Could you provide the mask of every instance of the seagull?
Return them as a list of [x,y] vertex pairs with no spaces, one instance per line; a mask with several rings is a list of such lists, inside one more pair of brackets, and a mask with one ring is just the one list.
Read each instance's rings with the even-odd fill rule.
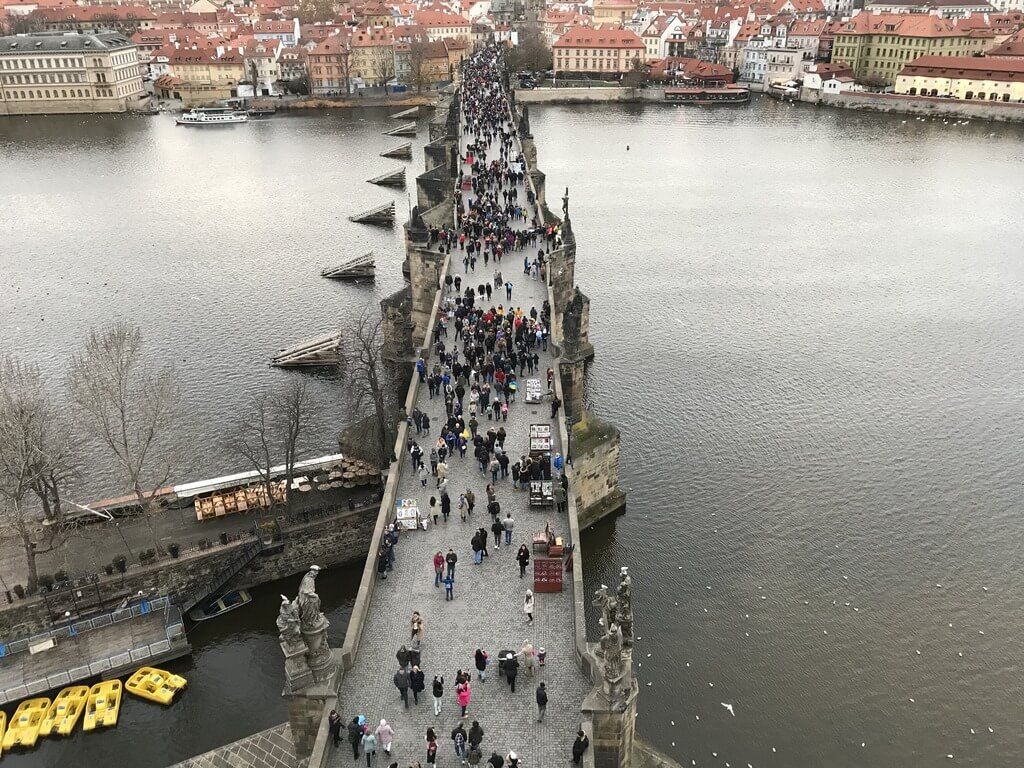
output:
[[988,726],[988,730],[990,733],[994,733],[994,732],[993,728],[989,727]]
[[722,706],[728,711],[729,711],[732,716],[735,717],[735,713],[734,710],[733,705],[726,703],[722,702],[721,705]]

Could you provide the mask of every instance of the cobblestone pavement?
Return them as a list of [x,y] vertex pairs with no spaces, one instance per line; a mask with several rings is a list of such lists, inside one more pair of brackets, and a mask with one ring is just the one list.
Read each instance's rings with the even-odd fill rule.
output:
[[[425,728],[434,727],[438,737],[437,764],[442,768],[458,765],[449,734],[460,719],[454,691],[456,670],[473,670],[472,695],[465,727],[478,720],[485,733],[481,749],[485,761],[493,750],[504,756],[515,750],[525,768],[571,765],[571,746],[580,722],[580,707],[587,686],[573,658],[572,579],[566,579],[564,593],[536,594],[535,621],[530,626],[522,608],[526,588],[532,588],[533,561],[521,581],[515,555],[521,542],[531,546],[531,533],[542,531],[549,520],[558,535],[567,535],[567,523],[551,509],[529,509],[527,491],[513,491],[508,477],[495,484],[502,518],[510,511],[515,521],[512,545],[494,549],[486,506],[486,481],[470,451],[464,459],[450,456],[448,478],[453,513],[447,523],[403,534],[396,548],[395,569],[376,588],[353,669],[344,679],[337,709],[346,721],[361,713],[375,726],[384,717],[396,730],[392,759],[378,752],[375,763],[384,768],[393,760],[403,768],[416,760],[426,764]],[[425,629],[421,652],[427,687],[418,704],[405,710],[392,678],[397,669],[396,650],[409,640],[409,619],[415,609],[424,616]],[[544,377],[552,357],[540,349],[540,374],[522,376],[517,401],[509,407],[506,447],[512,460],[528,452],[528,432],[530,423],[551,423],[549,402],[525,404],[525,379]],[[519,650],[527,639],[547,652],[547,663],[532,676],[521,667],[515,693],[495,674],[498,650]],[[523,274],[523,251],[508,253],[500,264],[504,279],[514,282],[512,306],[540,308],[546,297],[546,285]],[[455,572],[454,601],[445,602],[443,588],[434,588],[433,553],[452,547],[460,557]],[[416,498],[422,514],[429,509],[429,498],[435,491],[432,477],[423,489],[405,456],[398,498]],[[419,438],[425,460],[444,418],[443,397],[429,399],[424,385],[417,406],[431,418],[432,435]],[[452,255],[452,272],[473,285],[492,280],[494,267],[478,261],[476,270],[466,277],[458,249]],[[479,565],[474,564],[470,540],[480,526],[489,530],[489,556]],[[487,651],[494,662],[484,683],[476,679],[473,654],[478,646]],[[434,717],[430,687],[434,674],[444,675],[445,692],[441,716]],[[474,514],[462,523],[457,510],[458,495],[471,487],[477,498]],[[544,680],[550,696],[545,722],[538,724],[534,690]],[[357,765],[346,742],[332,756],[333,766]],[[508,306],[503,288],[490,301]],[[483,433],[491,425],[485,417],[479,417]],[[519,200],[526,204],[526,191],[520,186]]]

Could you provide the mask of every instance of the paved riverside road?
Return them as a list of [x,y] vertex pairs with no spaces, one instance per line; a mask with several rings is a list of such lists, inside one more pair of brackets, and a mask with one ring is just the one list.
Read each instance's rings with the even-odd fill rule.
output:
[[[395,761],[403,768],[416,761],[426,764],[426,727],[434,727],[438,738],[437,764],[445,768],[458,765],[449,733],[461,719],[454,692],[456,670],[472,671],[471,697],[465,728],[477,719],[484,730],[483,762],[494,750],[503,756],[515,750],[523,768],[569,765],[586,684],[573,658],[571,577],[565,580],[565,593],[537,594],[533,625],[529,625],[522,608],[526,588],[532,588],[533,562],[521,581],[515,557],[518,547],[550,521],[557,535],[567,535],[566,518],[552,509],[530,510],[527,491],[512,491],[511,478],[499,479],[496,488],[502,518],[510,511],[515,521],[512,545],[494,549],[484,487],[491,476],[481,474],[471,451],[461,460],[457,452],[447,460],[452,515],[436,527],[403,533],[397,546],[395,569],[376,586],[354,666],[342,683],[338,711],[346,723],[361,713],[374,728],[383,717],[396,731],[391,759],[378,749],[376,762],[383,768]],[[396,650],[409,641],[409,620],[414,609],[424,615],[425,629],[421,650],[426,686],[418,704],[405,709],[392,679],[397,669]],[[538,347],[539,373],[522,375],[516,402],[510,405],[505,446],[512,461],[528,453],[528,431],[530,423],[550,423],[550,402],[525,404],[525,379],[538,377],[543,385],[551,354]],[[511,305],[539,311],[546,296],[546,285],[523,274],[523,250],[506,253],[500,265],[504,279],[514,283]],[[498,650],[519,650],[527,639],[547,652],[547,661],[533,677],[521,666],[514,694],[497,674],[496,661]],[[443,587],[434,588],[433,553],[452,547],[460,557],[455,572],[454,601],[445,602]],[[424,515],[431,495],[436,495],[433,477],[424,489],[404,455],[398,498],[415,498]],[[453,250],[450,270],[471,285],[492,281],[494,266],[478,260],[476,271],[465,275],[461,251]],[[445,420],[443,396],[430,399],[425,384],[416,403],[438,428]],[[488,558],[474,565],[470,539],[480,526],[489,530]],[[477,497],[474,514],[462,523],[457,510],[458,496],[470,487]],[[435,718],[430,685],[434,674],[443,674],[445,691],[441,715]],[[474,651],[479,647],[489,652],[492,662],[486,682],[479,682],[474,667]],[[538,724],[535,691],[539,681],[545,681],[550,700],[544,722]],[[343,743],[333,756],[332,765],[355,765],[350,745]],[[432,426],[431,435],[418,437],[426,459],[439,431]],[[492,296],[491,305],[508,304],[503,287]],[[479,416],[481,433],[492,425],[485,416]],[[497,142],[488,151],[488,157],[498,157]],[[520,186],[519,201],[526,205],[526,191]],[[454,330],[449,330],[447,345],[454,344]]]

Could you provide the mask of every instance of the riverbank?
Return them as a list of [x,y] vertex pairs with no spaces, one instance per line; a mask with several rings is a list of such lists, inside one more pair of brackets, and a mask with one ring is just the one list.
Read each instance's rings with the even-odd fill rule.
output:
[[804,102],[842,109],[946,118],[962,118],[984,120],[996,122],[1024,123],[1024,104],[987,101],[968,101],[956,99],[904,95],[892,93],[849,92],[832,94],[811,92],[803,88],[799,99]]
[[265,100],[254,102],[253,107],[258,109],[262,106],[273,107],[280,111],[285,110],[344,109],[373,107],[394,108],[403,107],[407,108],[416,106],[425,107],[431,107],[435,104],[436,96],[420,95],[351,97],[345,98],[321,97],[309,96],[294,100]]

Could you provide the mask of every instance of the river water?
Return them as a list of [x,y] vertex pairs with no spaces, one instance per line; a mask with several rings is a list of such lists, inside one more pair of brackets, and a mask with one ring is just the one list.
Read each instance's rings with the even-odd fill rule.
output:
[[[591,406],[623,428],[622,479],[630,494],[628,512],[584,537],[588,589],[611,581],[619,564],[631,564],[636,586],[641,733],[683,764],[798,768],[880,766],[1017,766],[1024,751],[1021,541],[1024,272],[1019,226],[1024,178],[1024,130],[975,122],[965,125],[789,106],[761,98],[748,108],[548,107],[530,111],[552,202],[568,184],[580,286],[592,299],[591,335],[598,352],[587,383]],[[399,142],[379,135],[391,122],[379,111],[283,117],[222,131],[178,130],[167,117],[0,121],[0,326],[3,348],[38,362],[56,377],[86,327],[120,315],[138,321],[158,354],[178,362],[191,413],[181,432],[203,477],[238,465],[222,448],[222,427],[243,394],[290,375],[264,366],[276,347],[347,323],[366,305],[400,286],[400,234],[352,225],[344,217],[396,195],[363,182],[397,164],[376,155]],[[141,765],[160,765],[283,720],[280,661],[271,629],[277,594],[290,585],[269,585],[256,605],[194,632],[190,678],[204,681],[167,712],[131,706],[114,732],[69,741],[108,757],[123,749]],[[318,277],[319,268],[346,254],[376,249],[379,278],[374,288],[332,285]],[[329,450],[349,411],[338,384],[326,376],[316,386],[328,406],[309,451]],[[340,633],[360,572],[352,568],[327,578],[334,631]],[[51,765],[56,752],[48,745],[13,765]]]

